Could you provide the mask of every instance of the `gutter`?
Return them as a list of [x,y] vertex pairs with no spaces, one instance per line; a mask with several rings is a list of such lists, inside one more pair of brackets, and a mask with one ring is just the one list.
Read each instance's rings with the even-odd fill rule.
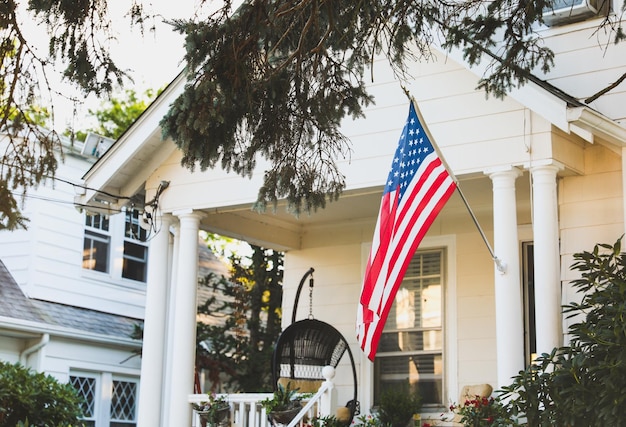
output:
[[81,340],[95,343],[116,345],[134,349],[139,349],[142,345],[142,341],[129,338],[113,337],[113,336],[91,333],[75,329],[61,327],[57,327],[45,324],[35,322],[0,316],[0,335],[3,329],[9,329],[15,331],[19,331],[38,335],[43,333],[49,335],[76,340]]
[[[50,333],[44,333],[41,338],[37,343],[32,346],[27,348],[20,353],[19,359],[21,364],[25,367],[28,358],[31,354],[36,352],[42,349],[49,343],[50,339]],[[35,366],[36,371],[40,371],[40,366]],[[39,363],[36,364],[39,365]]]
[[570,124],[571,131],[591,143],[594,143],[594,134],[605,140],[614,146],[620,148],[620,155],[622,147],[626,146],[626,128],[598,112],[588,107],[582,107],[571,107],[567,108],[567,120]]

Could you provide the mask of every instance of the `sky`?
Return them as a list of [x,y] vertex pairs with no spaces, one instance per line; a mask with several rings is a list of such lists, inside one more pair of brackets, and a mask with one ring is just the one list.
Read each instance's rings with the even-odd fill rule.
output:
[[[117,38],[110,46],[113,58],[119,67],[128,71],[135,83],[126,85],[123,89],[134,89],[139,95],[147,89],[160,89],[172,80],[182,68],[181,60],[184,54],[184,36],[174,32],[171,26],[163,22],[166,19],[189,18],[197,11],[198,0],[147,0],[143,3],[152,9],[154,13],[160,15],[155,20],[156,32],[145,31],[143,37],[137,28],[131,29],[128,20],[124,16],[130,2],[129,0],[108,0],[108,7],[114,22],[113,29]],[[72,125],[78,130],[93,124],[85,118],[89,109],[98,109],[104,100],[91,96],[86,99],[77,91],[53,77],[51,82],[55,89],[65,94],[71,94],[85,102],[75,103],[58,96],[53,97],[55,118],[54,127],[57,131],[61,131]],[[28,13],[22,12],[21,17],[23,28],[32,39],[37,40],[37,45],[42,54],[46,53],[48,36],[43,26],[34,22]]]

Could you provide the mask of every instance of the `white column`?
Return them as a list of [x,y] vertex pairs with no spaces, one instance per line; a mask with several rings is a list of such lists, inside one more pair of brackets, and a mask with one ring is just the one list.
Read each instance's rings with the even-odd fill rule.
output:
[[200,215],[190,210],[182,212],[175,212],[180,222],[178,250],[176,273],[172,295],[174,305],[173,320],[171,327],[171,339],[170,346],[171,362],[168,374],[170,379],[169,383],[170,391],[168,421],[164,426],[187,426],[191,425],[192,412],[188,397],[193,393],[194,379],[196,319],[197,304],[196,300],[198,257],[198,238]]
[[[173,331],[175,320],[175,295],[174,286],[170,286],[167,310],[166,328],[164,332],[166,338],[165,361],[166,359],[165,372],[170,373],[174,372],[172,361],[173,345],[172,347]],[[178,258],[180,243],[180,225],[177,221],[171,228],[173,236],[170,249],[172,254],[172,263],[170,275],[172,284],[175,283],[178,269]],[[163,396],[164,402],[170,402],[172,393],[171,390],[171,382],[172,374],[165,375]],[[169,420],[170,405],[165,405],[161,415],[163,420]]]
[[559,243],[558,216],[557,183],[556,179],[559,166],[552,164],[534,166],[531,168],[532,178],[534,238],[534,270],[536,337],[537,354],[548,353],[554,348],[561,345],[562,338],[561,293]]
[[503,271],[494,266],[495,276],[496,341],[497,371],[497,389],[510,383],[511,378],[524,368],[524,344],[522,291],[520,275],[520,259],[517,226],[517,211],[515,192],[515,180],[522,174],[518,169],[512,168],[507,170],[493,172],[489,175],[493,185],[494,253],[502,263]]
[[163,377],[165,362],[165,338],[164,331],[166,327],[167,311],[167,297],[169,282],[170,259],[169,254],[170,233],[169,228],[171,219],[168,215],[154,219],[160,223],[160,228],[150,241],[148,253],[148,265],[146,291],[141,369],[141,380],[139,393],[138,416],[137,427],[148,427],[161,425],[161,404],[163,396]]

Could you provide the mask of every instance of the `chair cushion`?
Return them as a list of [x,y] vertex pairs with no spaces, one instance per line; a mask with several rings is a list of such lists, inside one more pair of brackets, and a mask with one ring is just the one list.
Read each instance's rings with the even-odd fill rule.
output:
[[298,389],[298,392],[303,393],[316,393],[322,385],[323,381],[321,380],[315,380],[293,379],[280,377],[277,383],[281,385],[286,388],[288,383],[291,383],[291,389]]

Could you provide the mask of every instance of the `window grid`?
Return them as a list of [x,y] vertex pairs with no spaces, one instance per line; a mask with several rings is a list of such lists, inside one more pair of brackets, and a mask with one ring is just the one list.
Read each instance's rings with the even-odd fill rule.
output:
[[137,384],[134,382],[114,380],[110,412],[111,420],[114,421],[128,421],[135,422],[136,410]]
[[83,400],[81,407],[83,411],[83,419],[93,421],[95,416],[96,392],[96,379],[92,377],[70,376],[70,383],[77,391],[79,395]]

